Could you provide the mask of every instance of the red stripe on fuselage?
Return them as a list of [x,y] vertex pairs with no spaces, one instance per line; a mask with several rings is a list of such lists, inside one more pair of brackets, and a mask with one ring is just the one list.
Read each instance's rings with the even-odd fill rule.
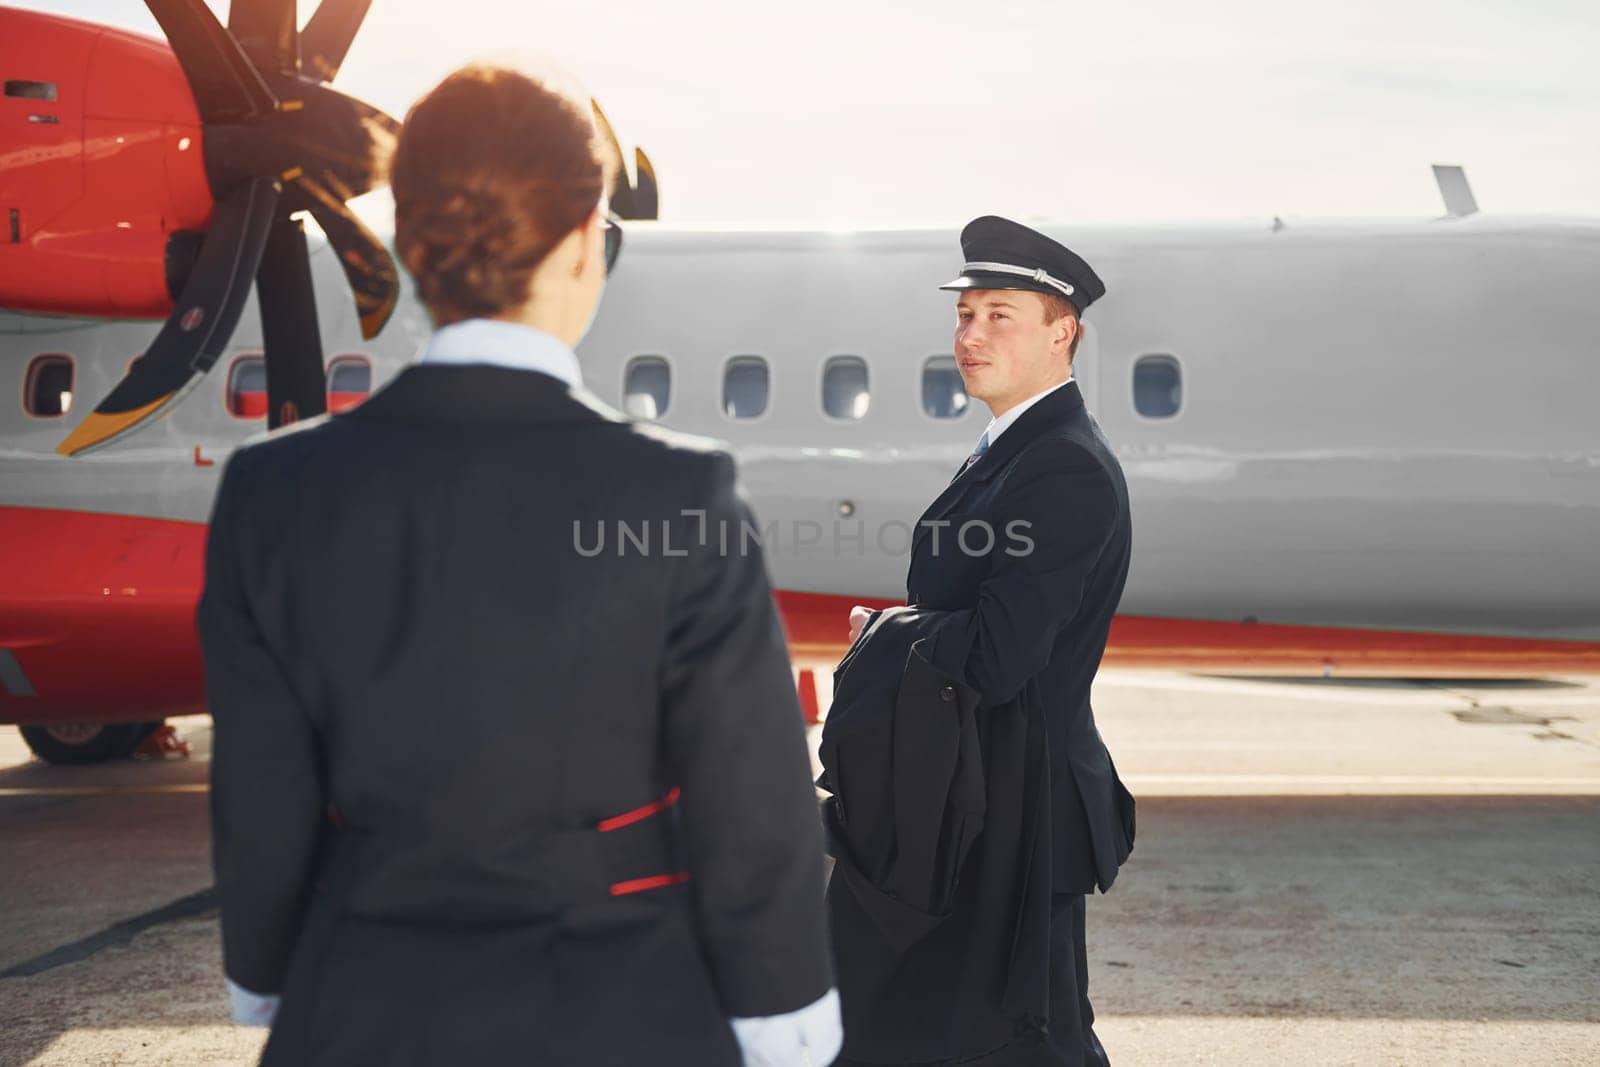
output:
[[[1152,669],[1310,675],[1447,677],[1461,675],[1524,677],[1543,674],[1600,672],[1600,642],[1558,641],[1503,637],[1183,619],[1121,615],[1114,619],[1103,663],[1111,666]],[[848,611],[858,603],[874,609],[892,606],[899,601],[779,590],[774,594],[788,630],[791,654],[803,664],[833,664],[848,650]]]

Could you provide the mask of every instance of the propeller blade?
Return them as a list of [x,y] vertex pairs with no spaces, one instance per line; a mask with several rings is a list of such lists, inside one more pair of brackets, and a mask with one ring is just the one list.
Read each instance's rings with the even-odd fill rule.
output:
[[[205,162],[212,189],[226,189],[261,174],[276,174],[289,183],[303,174],[343,202],[381,185],[401,125],[390,116],[363,101],[302,77],[271,76],[274,83],[283,85],[286,96],[292,85],[299,106],[260,122],[210,124],[206,127]],[[291,184],[285,213],[310,209]]]
[[247,119],[270,113],[277,109],[278,101],[248,57],[202,0],[146,0],[147,6],[162,28],[188,80],[202,119],[207,122]]
[[614,175],[609,196],[610,208],[620,219],[632,218],[632,191],[619,142],[613,127],[597,100],[591,99],[591,106],[602,150],[607,157]]
[[659,218],[659,197],[657,180],[653,164],[642,148],[636,148],[636,166],[637,180],[634,192],[634,208],[637,213],[634,218],[645,220],[654,220]]
[[344,95],[331,88],[322,87],[318,93],[307,93],[307,111],[323,123],[324,136],[315,144],[307,169],[314,179],[342,202],[351,199],[385,183],[388,164],[399,136],[401,124],[388,114],[358,98]]
[[302,31],[300,37],[301,69],[303,73],[323,82],[332,81],[340,68],[371,4],[371,0],[323,0]]
[[612,125],[597,100],[590,100],[602,148],[614,170],[614,176],[609,196],[610,210],[621,219],[658,219],[658,190],[653,166],[642,150],[636,149],[635,158],[638,174],[637,185],[631,183],[620,144]]
[[293,73],[298,72],[300,66],[296,16],[296,0],[230,0],[228,30],[257,69]]
[[294,184],[310,197],[310,211],[324,231],[343,268],[355,299],[364,338],[371,339],[381,331],[395,309],[399,293],[399,274],[393,258],[381,242],[346,205],[319,184],[302,177]]
[[323,414],[326,409],[326,385],[314,290],[303,226],[297,219],[281,217],[272,225],[256,275],[268,388],[268,430]]
[[123,379],[56,449],[69,457],[104,445],[150,422],[187,393],[216,362],[236,325],[263,254],[281,191],[274,179],[259,177],[218,202],[193,270],[174,309],[147,352],[132,365]]

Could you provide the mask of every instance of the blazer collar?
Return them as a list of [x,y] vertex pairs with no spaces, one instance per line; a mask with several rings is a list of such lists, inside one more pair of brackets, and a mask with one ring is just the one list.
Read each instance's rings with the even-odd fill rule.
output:
[[482,364],[465,365],[419,364],[407,367],[389,383],[343,417],[482,422],[575,423],[602,421],[625,423],[633,421],[581,387],[573,389],[554,377],[540,372]]
[[913,555],[921,539],[931,532],[926,524],[943,518],[971,488],[987,481],[1006,466],[1009,461],[1049,427],[1074,415],[1084,407],[1078,383],[1074,379],[1041,399],[1021,415],[973,465],[957,473],[949,485],[932,503],[924,513],[914,532]]
[[1070,416],[1083,407],[1083,400],[1076,380],[1072,380],[1039,399],[997,438],[991,446],[972,466],[957,474],[952,484],[985,482],[1006,465],[1007,461],[1047,427]]

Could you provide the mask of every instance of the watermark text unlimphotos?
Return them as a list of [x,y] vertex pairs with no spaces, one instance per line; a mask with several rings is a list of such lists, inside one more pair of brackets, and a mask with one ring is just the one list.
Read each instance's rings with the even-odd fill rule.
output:
[[760,527],[748,520],[710,520],[703,509],[686,509],[680,513],[689,523],[666,520],[573,520],[573,550],[582,557],[617,556],[647,556],[678,557],[709,548],[721,555],[745,555],[758,550],[769,556],[784,554],[796,556],[823,554],[866,556],[869,546],[881,555],[902,556],[923,545],[933,557],[955,553],[981,558],[998,551],[1014,557],[1031,556],[1035,541],[1027,534],[1032,525],[1028,520],[1011,520],[1000,530],[985,519],[925,519],[913,524],[897,521],[876,524],[870,531],[865,520],[822,522],[810,520],[774,521]]

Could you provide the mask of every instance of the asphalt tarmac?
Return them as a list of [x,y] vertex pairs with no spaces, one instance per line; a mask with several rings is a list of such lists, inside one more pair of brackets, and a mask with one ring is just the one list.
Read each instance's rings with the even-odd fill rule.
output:
[[[1117,1065],[1600,1065],[1600,678],[1505,683],[1240,679],[1108,671],[1095,691],[1100,728],[1139,804],[1139,845],[1112,893],[1089,902],[1090,984],[1099,1033]],[[207,720],[177,722],[193,750],[189,760],[59,768],[33,762],[14,730],[0,731],[0,1065],[183,1065],[252,1063],[264,1034],[231,1026],[227,1017],[206,838]]]

